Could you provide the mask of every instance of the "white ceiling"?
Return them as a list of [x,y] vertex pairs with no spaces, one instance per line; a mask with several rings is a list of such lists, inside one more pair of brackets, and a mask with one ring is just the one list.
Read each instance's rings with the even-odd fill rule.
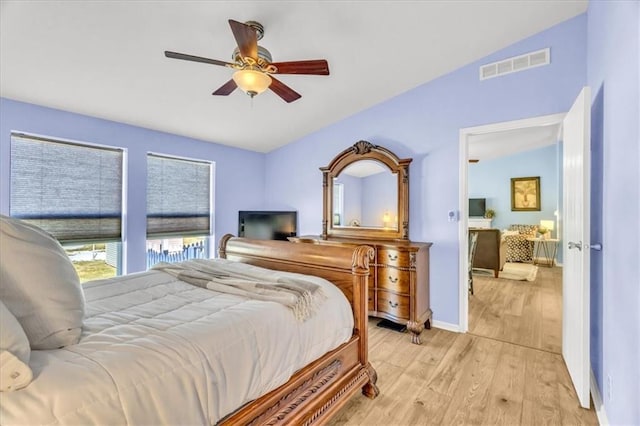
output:
[[552,124],[521,128],[520,129],[488,133],[475,135],[471,135],[468,140],[468,158],[472,160],[485,161],[515,154],[520,152],[532,150],[555,144],[559,141],[562,122],[557,122]]
[[342,172],[348,175],[361,178],[373,175],[380,173],[389,171],[387,167],[385,167],[380,163],[376,161],[368,160],[362,160],[354,163],[345,168]]
[[[0,94],[4,97],[265,153],[442,75],[565,20],[586,11],[587,0],[543,1],[539,0],[371,1],[58,1],[1,1],[0,17]],[[265,35],[259,44],[269,49],[275,61],[282,61],[326,58],[329,63],[331,76],[282,75],[279,79],[303,95],[301,99],[288,105],[270,91],[252,100],[237,89],[229,97],[214,97],[210,93],[229,80],[232,72],[229,68],[164,58],[164,49],[227,61],[236,45],[226,20],[230,18],[240,21],[257,20],[265,26]]]

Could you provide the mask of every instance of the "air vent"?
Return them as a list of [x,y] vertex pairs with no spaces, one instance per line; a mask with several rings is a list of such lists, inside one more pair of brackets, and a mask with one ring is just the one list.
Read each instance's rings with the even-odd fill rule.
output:
[[504,60],[481,66],[479,70],[480,80],[483,80],[508,74],[521,71],[532,68],[549,64],[550,62],[550,48],[546,48],[541,50],[510,58]]

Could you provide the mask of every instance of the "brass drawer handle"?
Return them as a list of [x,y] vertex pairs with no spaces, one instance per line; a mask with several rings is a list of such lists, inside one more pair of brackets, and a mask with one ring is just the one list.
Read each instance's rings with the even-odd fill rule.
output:
[[396,261],[398,259],[398,255],[396,255],[388,254],[388,257],[390,261]]
[[391,301],[389,301],[389,305],[393,308],[397,308],[398,306],[398,302],[395,302],[395,303]]
[[398,278],[396,276],[395,278],[391,276],[388,277],[390,282],[392,283],[396,283],[398,282]]

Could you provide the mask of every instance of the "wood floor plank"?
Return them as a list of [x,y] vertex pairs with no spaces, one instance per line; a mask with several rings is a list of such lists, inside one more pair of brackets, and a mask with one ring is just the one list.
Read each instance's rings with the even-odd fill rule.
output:
[[[555,364],[558,380],[557,384],[559,399],[559,404],[562,424],[571,425],[569,424],[592,425],[598,425],[597,418],[591,415],[592,410],[586,410],[580,406],[578,398],[570,378],[569,373],[564,362],[556,362]],[[591,400],[591,405],[593,408],[593,403]],[[562,356],[558,355],[559,359]]]
[[394,389],[397,385],[397,378],[402,374],[402,369],[391,364],[382,362],[372,363],[378,374],[378,380],[377,385],[381,393],[374,401],[360,394],[352,398],[333,418],[331,424],[334,425],[363,425],[370,424],[366,419],[372,412],[378,415],[387,412],[394,402]]
[[495,306],[500,306],[493,297],[491,300],[487,302],[486,307],[474,328],[474,334],[481,336],[493,338],[499,338],[502,334],[502,319],[500,313],[500,311],[496,310]]
[[550,290],[545,289],[541,291],[542,309],[541,315],[542,319],[541,349],[556,353],[562,353],[562,303],[561,296]]
[[405,372],[414,376],[422,380],[427,383],[435,373],[442,360],[448,351],[456,337],[456,334],[442,330],[433,330],[421,346],[415,345],[414,346],[422,349],[419,353],[406,368]]
[[478,339],[467,334],[459,334],[437,368],[433,376],[428,383],[429,389],[444,395],[453,396],[455,389],[462,378],[462,372],[466,366],[471,361],[474,350],[474,346]]
[[376,406],[371,408],[368,415],[363,420],[363,424],[381,424],[388,425],[398,421],[403,417],[407,410],[407,407],[415,404],[416,398],[416,389],[421,389],[424,384],[424,379],[421,378],[407,372],[403,372],[394,378],[395,382],[385,397],[385,401],[381,404],[376,404]]
[[532,282],[526,281],[516,281],[483,276],[474,277],[475,294],[469,296],[469,333],[481,336],[559,353],[561,348],[562,294],[561,296],[562,269],[558,267],[548,268],[539,266],[536,280]]
[[423,332],[422,336],[424,337],[422,345],[418,345],[417,347],[423,348],[420,357],[421,361],[433,364],[438,365],[449,350],[452,345],[457,338],[459,334],[448,331],[433,328],[430,330]]
[[502,348],[495,373],[489,391],[489,399],[483,424],[494,425],[502,425],[507,426],[520,424],[522,415],[522,403],[524,398],[525,370],[526,365],[525,358],[526,349],[520,346],[508,344],[504,344]]
[[461,379],[456,387],[450,404],[442,420],[443,424],[454,424],[477,425],[481,424],[485,414],[489,398],[488,390],[496,371],[501,349],[504,344],[495,340],[476,338],[471,360],[467,363],[462,372]]
[[553,425],[560,425],[561,421],[557,385],[558,380],[555,363],[559,362],[559,355],[537,350],[527,352],[525,374],[525,383],[522,422],[523,424],[540,425],[544,424]]
[[460,334],[438,329],[425,330],[422,335],[423,345],[412,345],[407,334],[376,327],[378,320],[369,320],[370,359],[378,374],[378,383],[381,393],[377,399],[371,400],[361,395],[355,396],[329,421],[329,425],[382,425],[404,426],[427,425],[598,425],[594,408],[587,410],[580,408],[561,354],[561,268],[540,268],[535,282],[514,281],[484,277],[474,280],[475,295],[469,297],[469,334]]
[[437,393],[425,386],[417,391],[411,405],[406,407],[400,416],[391,420],[387,425],[442,425],[444,415],[451,402],[451,397]]
[[[405,351],[401,352],[394,350],[392,354],[385,359],[385,362],[387,362],[402,368],[406,369],[413,360],[420,357],[420,354],[424,352],[424,347],[415,344],[407,347]],[[421,340],[429,340],[431,334],[429,330],[424,330],[421,336]],[[410,341],[410,337],[409,333],[404,333],[404,338]]]
[[510,286],[512,290],[508,293],[508,297],[505,298],[504,312],[511,315],[518,316],[522,315],[522,312],[525,305],[525,298],[526,286],[514,284]]
[[[394,355],[397,351],[397,347],[401,344],[402,340],[410,341],[410,339],[406,333],[397,333],[389,332],[383,334],[384,338],[379,341],[374,347],[370,346],[369,355],[370,362],[373,364],[378,361],[386,362],[388,358]],[[378,331],[385,330],[375,326],[371,327],[371,322],[369,322],[369,330],[374,330]],[[374,332],[369,334],[375,334]]]

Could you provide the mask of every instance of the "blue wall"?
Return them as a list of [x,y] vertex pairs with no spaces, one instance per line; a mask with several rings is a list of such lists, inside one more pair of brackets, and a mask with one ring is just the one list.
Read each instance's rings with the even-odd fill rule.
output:
[[381,227],[385,226],[384,219],[385,213],[389,215],[390,222],[385,225],[391,228],[397,217],[397,174],[382,172],[363,178],[362,214],[363,218],[362,225]]
[[617,425],[640,425],[640,262],[640,147],[640,94],[640,1],[591,1],[588,12],[588,83],[592,91],[592,241],[603,242],[603,252],[591,251],[591,357],[592,366],[610,423]]
[[341,219],[341,225],[347,226],[354,220],[356,220],[362,224],[362,180],[356,177],[344,174],[343,174],[334,182],[343,184],[343,216]]
[[[320,234],[322,218],[322,177],[318,168],[326,165],[339,153],[356,142],[363,139],[388,148],[401,158],[413,158],[410,170],[410,236],[413,241],[433,241],[431,252],[431,302],[435,321],[457,325],[459,316],[458,237],[458,224],[447,222],[447,211],[458,209],[459,167],[459,129],[467,127],[568,111],[586,80],[586,15],[581,15],[426,84],[305,137],[296,142],[269,153],[266,158],[266,181],[267,199],[276,207],[289,207],[299,211],[300,232],[304,234]],[[482,64],[540,49],[551,47],[551,65],[484,81],[478,80],[478,67]]]
[[[512,224],[526,224],[539,225],[540,220],[555,220],[554,211],[559,209],[558,192],[558,148],[555,144],[546,147],[528,151],[491,160],[468,164],[468,188],[469,198],[486,198],[486,207],[496,210],[496,215],[492,222],[492,228],[505,229]],[[511,197],[510,178],[515,177],[530,177],[540,176],[541,195],[541,211],[529,212],[511,211]],[[553,232],[553,237],[558,236],[556,227]]]
[[1,98],[0,106],[0,213],[9,215],[10,186],[9,159],[11,130],[58,138],[125,148],[127,153],[127,165],[126,172],[128,176],[125,238],[129,246],[125,261],[127,272],[146,271],[146,154],[152,152],[211,161],[215,162],[214,223],[216,240],[226,233],[237,233],[237,210],[260,208],[264,203],[264,154],[219,145],[123,124]]

